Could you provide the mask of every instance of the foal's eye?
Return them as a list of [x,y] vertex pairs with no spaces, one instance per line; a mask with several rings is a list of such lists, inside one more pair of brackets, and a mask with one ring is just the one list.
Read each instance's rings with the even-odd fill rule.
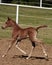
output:
[[7,25],[7,22],[6,23]]

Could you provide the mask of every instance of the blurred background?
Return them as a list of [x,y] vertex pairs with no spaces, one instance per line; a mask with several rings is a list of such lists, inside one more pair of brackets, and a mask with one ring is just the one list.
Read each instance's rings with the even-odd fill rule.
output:
[[[11,3],[20,4],[29,5],[36,6],[40,6],[40,2],[41,0],[0,0],[2,3]],[[52,7],[52,0],[42,0],[42,5],[44,7]]]

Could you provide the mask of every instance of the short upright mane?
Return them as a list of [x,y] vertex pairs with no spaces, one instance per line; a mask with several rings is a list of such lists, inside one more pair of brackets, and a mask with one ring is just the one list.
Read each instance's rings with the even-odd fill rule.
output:
[[17,28],[22,28],[15,22],[17,21],[12,20],[12,21],[15,25]]

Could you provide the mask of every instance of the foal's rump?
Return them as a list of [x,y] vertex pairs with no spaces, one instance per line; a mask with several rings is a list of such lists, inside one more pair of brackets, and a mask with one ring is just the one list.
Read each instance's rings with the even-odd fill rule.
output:
[[28,30],[29,39],[32,41],[33,41],[37,40],[37,36],[36,38],[37,34],[37,31],[41,28],[47,27],[47,25],[41,25],[43,26],[39,26],[35,28],[33,27],[29,27]]

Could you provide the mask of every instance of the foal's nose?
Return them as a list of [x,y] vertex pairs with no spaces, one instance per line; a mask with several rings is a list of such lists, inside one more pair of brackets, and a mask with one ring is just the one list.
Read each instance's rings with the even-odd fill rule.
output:
[[0,27],[3,29],[5,29],[5,27],[3,26]]

